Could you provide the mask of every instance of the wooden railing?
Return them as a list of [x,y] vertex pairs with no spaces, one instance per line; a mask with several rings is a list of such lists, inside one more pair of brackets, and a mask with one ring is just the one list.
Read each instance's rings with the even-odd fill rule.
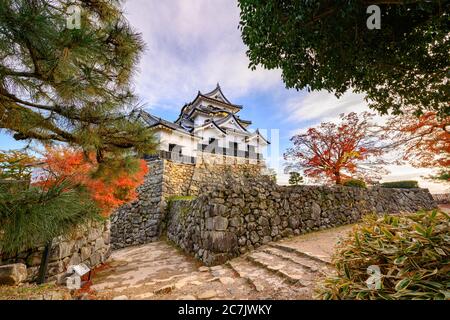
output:
[[[224,148],[216,146],[212,147],[204,144],[198,144],[198,152],[209,153],[209,154],[229,156],[234,157],[245,158],[245,159],[261,161],[263,160],[263,155],[259,153],[231,148]],[[177,148],[177,151],[169,151],[161,150],[157,151],[157,153],[149,155],[145,155],[144,158],[146,160],[165,159],[180,163],[195,164],[196,162],[196,157],[188,156],[183,154],[179,152],[180,149]]]
[[246,151],[241,150],[232,148],[226,148],[220,147],[216,145],[214,146],[203,144],[198,144],[197,149],[199,151],[207,153],[222,155],[238,157],[240,157],[248,159],[261,160],[263,159],[263,155],[259,153]]
[[146,160],[165,159],[170,160],[174,162],[190,164],[195,164],[196,162],[196,158],[194,157],[184,155],[177,152],[173,152],[161,150],[160,149],[157,153],[149,155],[145,155],[144,158]]

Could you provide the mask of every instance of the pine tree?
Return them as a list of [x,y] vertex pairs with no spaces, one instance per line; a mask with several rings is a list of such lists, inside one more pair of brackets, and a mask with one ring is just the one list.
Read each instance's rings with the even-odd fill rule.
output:
[[2,231],[0,238],[0,253],[5,254],[14,254],[47,243],[56,237],[67,233],[75,226],[92,219],[100,220],[99,210],[85,188],[79,185],[75,185],[68,180],[65,180],[48,188],[32,187],[13,192],[3,189],[0,193],[0,223]]
[[302,183],[303,183],[303,177],[297,172],[296,172],[292,171],[294,172],[289,172],[289,184],[292,185],[298,185]]
[[88,221],[101,219],[99,210],[84,187],[74,184],[67,180],[65,180],[48,188],[33,187],[29,188],[6,188],[0,185],[0,255],[13,256],[28,249],[44,245],[46,246],[41,258],[38,283],[45,282],[50,250],[53,238],[66,234],[79,225]]
[[[1,0],[0,11],[0,128],[4,128],[18,140],[37,140],[45,143],[57,141],[80,147],[89,152],[95,151],[99,163],[115,159],[120,155],[134,153],[142,154],[153,151],[154,146],[151,133],[141,124],[132,120],[137,111],[136,100],[130,88],[130,81],[140,54],[144,46],[140,35],[133,30],[123,16],[118,1],[60,0],[51,1],[35,0]],[[80,27],[70,28],[68,21],[75,19],[79,8]]]
[[[11,134],[16,140],[37,141],[45,144],[62,143],[82,150],[88,159],[94,153],[98,167],[96,175],[104,175],[118,167],[133,170],[139,163],[134,156],[152,152],[155,146],[152,134],[146,127],[134,120],[139,110],[130,83],[140,54],[144,47],[141,36],[132,29],[121,12],[120,1],[112,0],[0,0],[0,128]],[[7,188],[0,191],[0,252],[15,252],[40,243],[46,243],[47,250],[51,245],[51,239],[65,233],[76,225],[98,216],[98,209],[88,193],[81,186],[64,183],[45,188]],[[46,260],[49,256],[44,253],[41,265],[40,282],[45,279]]]

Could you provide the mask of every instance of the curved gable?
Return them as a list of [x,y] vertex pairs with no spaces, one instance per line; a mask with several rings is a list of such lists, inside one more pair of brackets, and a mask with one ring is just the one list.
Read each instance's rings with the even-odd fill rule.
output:
[[225,131],[220,127],[213,121],[210,121],[201,126],[194,128],[194,132],[196,132],[210,129],[214,129],[221,133],[226,135],[226,131]]
[[261,141],[265,143],[266,144],[270,144],[270,140],[269,142],[265,137],[260,134],[259,130],[256,130],[252,135],[247,138],[247,142],[248,141],[255,139],[258,139],[258,141]]
[[246,128],[245,127],[241,125],[239,119],[233,114],[231,114],[225,118],[222,119],[217,121],[217,124],[222,128],[228,128],[237,130],[245,132],[248,132]]

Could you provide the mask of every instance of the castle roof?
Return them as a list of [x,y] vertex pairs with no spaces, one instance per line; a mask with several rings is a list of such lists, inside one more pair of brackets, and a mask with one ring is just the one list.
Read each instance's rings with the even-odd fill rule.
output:
[[[204,94],[199,91],[195,99],[190,103],[184,104],[178,117],[174,122],[171,122],[155,116],[145,111],[141,111],[138,117],[142,119],[150,128],[164,127],[178,132],[195,136],[194,132],[213,126],[224,134],[233,133],[246,136],[247,142],[257,136],[261,136],[264,141],[269,143],[265,138],[260,135],[259,131],[252,133],[245,128],[253,123],[248,120],[241,119],[236,113],[242,109],[242,106],[231,103],[225,96],[222,91],[218,83],[216,88],[209,92]],[[198,115],[203,116],[204,121],[200,124],[195,120]],[[224,127],[230,122],[233,124],[234,128]],[[205,105],[202,102],[210,103]]]
[[181,133],[186,134],[193,135],[191,130],[188,129],[176,123],[174,123],[153,115],[147,112],[142,110],[139,115],[138,118],[140,118],[147,124],[149,128],[153,128],[159,126],[165,127],[169,129],[177,131]]
[[221,101],[239,108],[243,108],[242,107],[241,105],[236,105],[232,103],[227,99],[223,93],[219,84],[218,82],[216,88],[211,91],[207,93],[203,94],[199,91],[199,94],[205,97],[211,98],[212,99]]

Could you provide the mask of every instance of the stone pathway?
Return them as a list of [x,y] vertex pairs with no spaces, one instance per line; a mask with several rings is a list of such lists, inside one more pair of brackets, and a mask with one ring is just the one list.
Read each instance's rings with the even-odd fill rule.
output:
[[234,259],[221,266],[206,267],[191,257],[165,242],[161,241],[115,251],[108,262],[109,268],[101,271],[94,276],[92,287],[101,299],[312,299],[313,286],[317,277],[328,270],[330,256],[339,237],[351,229],[351,225],[289,238],[263,246],[252,252]]
[[440,205],[439,206],[439,207],[442,211],[446,213],[450,213],[450,204],[442,204]]

